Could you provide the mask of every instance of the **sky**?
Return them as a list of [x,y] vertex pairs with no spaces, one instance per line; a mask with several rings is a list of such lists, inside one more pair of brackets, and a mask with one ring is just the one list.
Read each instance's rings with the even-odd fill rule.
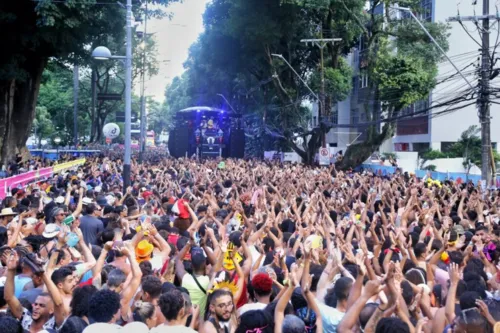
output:
[[149,20],[147,30],[148,34],[152,32],[157,44],[158,52],[157,58],[160,66],[158,75],[146,79],[145,92],[146,96],[150,96],[159,102],[163,102],[165,98],[164,93],[167,84],[171,82],[175,76],[179,76],[184,72],[183,63],[187,60],[189,47],[196,41],[200,33],[203,32],[203,20],[202,16],[206,7],[210,0],[183,0],[183,3],[175,3],[169,6],[167,10],[173,13],[173,18],[170,20],[167,18],[160,20]]

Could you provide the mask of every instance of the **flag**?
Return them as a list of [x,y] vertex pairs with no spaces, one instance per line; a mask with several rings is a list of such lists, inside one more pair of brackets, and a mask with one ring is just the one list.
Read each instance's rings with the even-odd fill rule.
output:
[[180,217],[180,218],[185,219],[189,218],[190,217],[188,209],[185,207],[183,199],[178,199],[174,204],[172,208],[172,212]]

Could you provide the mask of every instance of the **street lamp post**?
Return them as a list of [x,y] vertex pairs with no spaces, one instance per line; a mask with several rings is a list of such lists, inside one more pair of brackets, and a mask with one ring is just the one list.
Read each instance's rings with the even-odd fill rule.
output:
[[146,144],[146,105],[145,88],[146,54],[147,32],[148,10],[147,2],[146,1],[144,24],[144,28],[142,44],[142,62],[141,95],[141,103],[140,116],[141,120],[140,131],[140,140],[139,159],[139,163],[142,163],[143,159],[143,156]]
[[42,139],[40,142],[40,143],[42,147],[42,162],[44,165],[45,155],[45,146],[47,145],[48,141],[46,139]]
[[56,145],[56,159],[59,160],[59,145],[61,141],[61,138],[60,137],[56,137],[55,139],[54,137],[54,142]]
[[125,73],[126,71],[125,86],[125,149],[123,171],[123,189],[124,193],[131,183],[130,177],[131,165],[131,99],[132,77],[132,0],[127,0],[126,9],[126,34],[127,38],[126,47],[126,56],[112,56],[110,50],[102,46],[97,47],[92,53],[93,58],[100,60],[115,59],[125,59]]

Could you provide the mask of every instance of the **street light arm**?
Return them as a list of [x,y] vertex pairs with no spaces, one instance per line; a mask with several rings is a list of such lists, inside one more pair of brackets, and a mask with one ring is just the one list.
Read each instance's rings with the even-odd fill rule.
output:
[[224,95],[219,93],[219,94],[216,95],[222,98],[223,98],[224,101],[229,105],[233,112],[237,113],[236,111],[229,102]]
[[316,99],[321,105],[321,102],[319,98],[316,93],[315,93],[295,70],[287,60],[280,54],[271,54],[272,56],[277,57],[283,60],[287,65],[301,81]]

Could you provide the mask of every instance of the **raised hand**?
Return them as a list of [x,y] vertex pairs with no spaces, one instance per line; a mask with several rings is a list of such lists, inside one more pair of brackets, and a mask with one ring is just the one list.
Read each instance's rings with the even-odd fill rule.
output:
[[104,249],[109,252],[110,251],[112,250],[113,246],[113,241],[108,241],[110,242],[106,242],[104,245]]
[[18,266],[19,262],[19,257],[16,251],[12,250],[9,257],[8,256],[7,265],[7,269],[10,270],[16,270]]
[[458,283],[460,279],[460,273],[459,266],[455,263],[451,263],[448,270],[450,279],[450,284],[458,284]]

